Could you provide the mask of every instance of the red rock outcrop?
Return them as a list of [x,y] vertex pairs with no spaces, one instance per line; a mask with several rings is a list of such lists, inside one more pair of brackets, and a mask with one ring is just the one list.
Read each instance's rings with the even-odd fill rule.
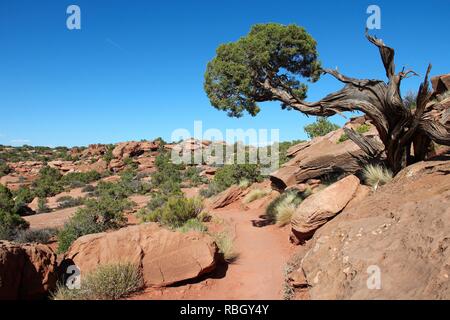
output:
[[17,244],[5,241],[0,241],[0,300],[33,299],[41,299],[45,298],[49,291],[56,289],[57,275],[57,259],[56,255],[48,246],[40,244]]
[[185,233],[174,232],[163,228],[154,223],[149,223],[128,227],[112,232],[87,235],[75,240],[65,257],[71,260],[78,266],[82,274],[92,271],[100,265],[123,262],[133,263],[141,268],[144,280],[146,286],[165,286],[185,280],[195,278],[214,269],[216,265],[217,248],[211,236],[193,232]]
[[302,270],[310,287],[309,292],[312,299],[450,299],[450,293],[450,161],[420,162],[404,169],[389,183],[381,187],[354,205],[346,208],[336,217],[318,230],[311,241],[306,245],[308,249],[302,260]]
[[[279,190],[283,190],[292,186],[306,182],[308,179],[317,178],[325,175],[344,174],[353,174],[361,170],[362,164],[366,163],[368,158],[366,154],[352,141],[348,140],[338,143],[339,140],[344,133],[343,129],[339,129],[324,136],[318,137],[310,141],[301,143],[290,148],[287,154],[293,158],[281,167],[281,168],[270,175],[273,187]],[[364,135],[379,140],[376,130],[363,116],[352,120],[344,126],[349,128],[356,129],[362,124],[366,124],[371,127]]]

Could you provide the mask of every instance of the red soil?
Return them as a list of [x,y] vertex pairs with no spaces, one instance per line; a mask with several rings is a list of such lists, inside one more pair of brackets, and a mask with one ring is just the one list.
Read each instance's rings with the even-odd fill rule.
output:
[[240,257],[232,264],[219,266],[215,273],[204,277],[203,279],[166,288],[149,288],[144,292],[130,298],[135,300],[160,299],[204,299],[208,300],[217,299],[224,300],[261,299],[282,299],[283,293],[284,269],[288,260],[295,248],[288,241],[289,227],[281,228],[274,225],[267,225],[262,217],[265,208],[253,206],[246,212],[239,203],[235,203],[225,208],[211,212],[215,216],[224,220],[235,232],[235,248]]

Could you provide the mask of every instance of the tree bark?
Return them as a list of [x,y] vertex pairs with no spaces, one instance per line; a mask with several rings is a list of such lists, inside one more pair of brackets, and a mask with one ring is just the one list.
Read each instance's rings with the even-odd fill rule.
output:
[[[290,91],[286,85],[274,83],[269,76],[260,84],[267,92],[271,96],[271,100],[278,100],[290,107],[305,114],[320,116],[329,116],[347,111],[360,111],[366,114],[375,126],[384,145],[387,166],[396,174],[404,167],[417,161],[426,159],[428,153],[431,148],[432,141],[444,145],[450,145],[450,126],[442,119],[449,116],[447,108],[439,102],[430,100],[431,96],[428,79],[431,68],[429,64],[424,80],[420,86],[417,96],[416,109],[412,111],[404,105],[400,91],[401,80],[417,74],[411,70],[403,70],[396,74],[394,60],[395,53],[393,49],[385,45],[382,40],[368,34],[366,29],[366,38],[378,48],[388,79],[387,83],[381,80],[351,78],[343,75],[336,70],[324,69],[323,72],[331,75],[345,84],[344,88],[327,96],[319,101],[310,103],[300,100]],[[347,132],[350,138],[371,156],[375,157],[379,156],[379,147],[355,132]]]

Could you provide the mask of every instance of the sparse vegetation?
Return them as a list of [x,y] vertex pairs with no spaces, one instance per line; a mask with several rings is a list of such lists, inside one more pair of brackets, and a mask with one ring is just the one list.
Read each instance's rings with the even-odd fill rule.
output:
[[198,217],[203,209],[202,199],[194,198],[189,199],[184,197],[176,196],[170,196],[162,206],[152,210],[147,209],[139,213],[143,221],[148,222],[157,222],[171,228],[178,228],[183,227],[184,224],[190,220]]
[[67,208],[79,206],[83,204],[84,203],[84,199],[79,197],[80,198],[76,198],[69,196],[63,196],[57,199],[58,204],[58,208],[62,209]]
[[206,197],[210,197],[219,193],[223,191],[231,186],[236,184],[239,185],[243,181],[249,181],[245,183],[251,184],[262,180],[262,178],[258,165],[250,164],[233,164],[229,165],[226,165],[218,169],[215,175],[213,181],[209,185],[207,189],[201,191],[201,195]]
[[75,289],[71,290],[61,284],[59,285],[57,290],[53,296],[53,300],[116,300],[127,296],[140,290],[143,286],[143,280],[142,275],[138,267],[130,263],[121,263],[117,264],[101,265],[94,271],[82,278],[80,289]]
[[177,229],[179,231],[185,233],[190,231],[194,231],[198,232],[203,233],[207,231],[207,228],[199,218],[192,218],[194,219],[190,219],[184,223],[181,227]]
[[305,192],[301,193],[296,190],[287,190],[276,198],[270,203],[266,209],[266,216],[268,220],[274,223],[277,223],[281,226],[285,225],[286,221],[290,222],[291,206],[295,208],[307,197],[310,195],[310,190],[306,190]]
[[251,184],[251,183],[248,179],[244,179],[239,182],[239,187],[242,189],[247,189]]
[[126,220],[123,211],[132,207],[132,203],[124,197],[119,198],[106,195],[102,195],[99,199],[88,199],[85,203],[85,207],[78,209],[74,216],[67,222],[62,230],[58,234],[58,252],[65,252],[76,239],[84,235],[102,232],[111,229],[115,229],[119,228],[125,224]]
[[225,261],[229,263],[233,262],[237,259],[239,255],[236,251],[234,247],[234,241],[231,235],[228,231],[222,231],[222,232],[214,234],[213,236],[220,253],[222,254]]
[[293,202],[293,200],[287,198],[277,206],[276,211],[277,211],[276,216],[276,222],[278,226],[282,227],[288,224],[290,224],[291,220],[292,217],[295,212],[296,208],[296,206]]
[[46,198],[39,198],[38,201],[37,213],[39,214],[51,212],[50,208],[47,206],[47,202]]
[[366,185],[367,184],[376,190],[379,186],[383,185],[391,181],[393,177],[393,175],[391,171],[380,165],[373,165],[371,164],[364,167],[363,174]]
[[269,193],[269,191],[265,189],[261,189],[257,188],[259,189],[255,189],[251,190],[245,197],[244,196],[243,203],[247,204],[252,202],[265,196]]
[[52,238],[56,236],[58,232],[56,229],[50,228],[46,228],[42,229],[34,230],[29,229],[25,230],[21,230],[17,232],[13,240],[14,242],[23,243],[32,243],[32,242],[45,244],[49,243]]
[[[368,132],[370,129],[370,125],[366,124],[362,124],[356,128],[356,132],[360,134],[362,134]],[[348,140],[349,138],[347,134],[345,133],[343,133],[340,138],[339,137],[338,143],[341,143]]]

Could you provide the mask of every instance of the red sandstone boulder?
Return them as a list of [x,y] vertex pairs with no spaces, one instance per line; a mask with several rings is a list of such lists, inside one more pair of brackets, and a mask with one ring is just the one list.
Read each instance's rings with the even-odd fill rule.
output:
[[163,228],[154,223],[150,223],[127,227],[113,232],[86,235],[76,240],[70,248],[66,255],[66,259],[71,259],[78,267],[82,274],[92,271],[100,265],[123,262],[133,263],[141,268],[144,280],[146,286],[164,286],[185,280],[195,278],[214,269],[216,265],[217,248],[212,238],[207,235],[193,232],[187,233],[174,232]]
[[320,227],[326,223],[344,209],[347,204],[353,199],[360,183],[359,179],[353,174],[342,179],[328,187],[306,198],[297,208],[292,218],[291,223],[294,236],[303,241],[310,236]]
[[33,299],[41,299],[45,298],[49,291],[56,289],[57,277],[57,259],[56,255],[48,246],[40,244],[17,244],[5,241],[0,241],[0,300]]
[[229,188],[221,193],[215,198],[210,206],[214,209],[222,208],[231,204],[235,202],[243,197],[248,193],[248,189],[243,189],[236,185],[234,185]]

